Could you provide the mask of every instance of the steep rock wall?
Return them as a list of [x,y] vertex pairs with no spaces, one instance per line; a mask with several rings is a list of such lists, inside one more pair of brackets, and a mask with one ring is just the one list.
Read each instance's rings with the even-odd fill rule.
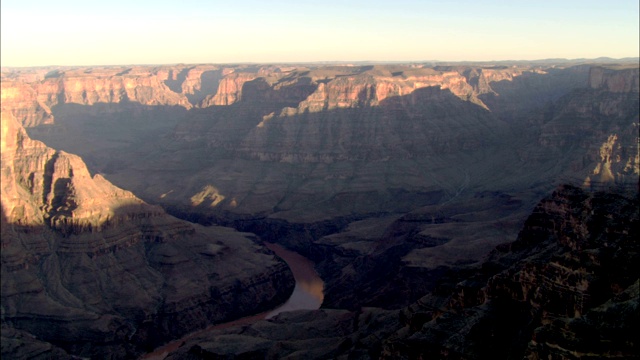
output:
[[[45,343],[28,343],[29,349],[56,352],[59,347],[70,354],[88,357],[131,357],[181,335],[211,324],[266,310],[284,301],[292,290],[294,281],[286,265],[248,235],[225,228],[205,228],[170,217],[159,207],[146,204],[129,192],[115,187],[98,174],[92,178],[80,157],[46,147],[43,143],[29,139],[22,127],[10,113],[2,111],[2,230],[1,243],[3,356],[18,358],[24,355],[21,338],[26,331]],[[46,349],[47,343],[56,345]]]

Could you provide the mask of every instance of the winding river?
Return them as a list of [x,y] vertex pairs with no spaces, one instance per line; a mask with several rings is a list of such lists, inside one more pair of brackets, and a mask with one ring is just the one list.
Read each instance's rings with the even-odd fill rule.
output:
[[271,318],[282,312],[297,310],[314,310],[320,307],[324,298],[324,284],[322,280],[315,271],[313,262],[298,253],[288,250],[277,244],[273,243],[265,243],[265,246],[271,250],[288,264],[292,272],[296,282],[293,292],[287,301],[280,306],[272,310],[255,315],[224,323],[211,326],[206,329],[195,332],[173,341],[154,350],[154,351],[143,356],[139,359],[152,360],[160,360],[165,359],[170,352],[176,350],[184,341],[212,330],[227,328],[235,326],[251,324],[260,320]]

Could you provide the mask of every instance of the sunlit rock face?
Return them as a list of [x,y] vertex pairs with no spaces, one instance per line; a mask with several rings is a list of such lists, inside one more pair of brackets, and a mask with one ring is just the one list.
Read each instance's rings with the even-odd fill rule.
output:
[[618,93],[636,93],[640,92],[640,73],[637,67],[625,67],[621,66],[615,67],[601,67],[593,67],[590,72],[589,84],[591,88],[601,90]]
[[57,105],[66,104],[90,105],[101,104],[125,104],[130,103],[153,106],[176,106],[188,109],[202,100],[209,92],[216,91],[218,79],[223,70],[215,66],[204,65],[198,66],[120,67],[61,68],[44,70],[7,71],[2,73],[2,91],[3,109],[10,112],[26,127],[55,123],[51,108]]
[[293,278],[286,265],[255,243],[249,236],[227,228],[204,228],[170,217],[158,206],[148,205],[128,191],[115,187],[100,175],[91,176],[85,165],[78,156],[55,150],[29,138],[22,127],[9,111],[2,111],[2,234],[1,238],[2,302],[2,357],[27,358],[33,356],[131,357],[172,338],[219,321],[265,310],[285,300],[293,287]]
[[[472,66],[463,65],[287,66],[220,66],[216,65],[57,69],[42,73],[6,73],[8,105],[33,136],[67,152],[80,154],[94,170],[147,200],[185,211],[195,208],[212,216],[270,214],[285,218],[317,218],[322,213],[329,217],[357,213],[410,210],[434,201],[400,194],[458,193],[462,187],[472,192],[508,188],[527,189],[556,178],[591,186],[632,183],[638,168],[635,117],[637,110],[637,69],[626,66],[565,66],[520,64]],[[555,179],[543,191],[552,189]]]

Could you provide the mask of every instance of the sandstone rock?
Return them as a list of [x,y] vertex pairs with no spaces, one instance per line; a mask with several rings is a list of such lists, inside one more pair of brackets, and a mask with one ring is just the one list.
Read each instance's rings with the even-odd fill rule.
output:
[[[257,286],[273,295],[269,287],[288,280],[273,259],[267,259],[242,235],[233,235],[182,223],[151,206],[109,188],[106,179],[179,216],[203,223],[229,225],[287,245],[316,261],[327,285],[326,306],[343,306],[357,313],[358,305],[396,308],[408,305],[398,321],[384,323],[398,333],[381,338],[363,333],[375,357],[431,356],[471,357],[491,354],[489,344],[510,343],[499,354],[554,354],[553,346],[573,347],[572,331],[594,334],[592,328],[607,311],[593,310],[606,301],[629,312],[634,302],[612,299],[633,286],[620,279],[594,301],[595,289],[614,278],[601,279],[611,263],[597,238],[589,239],[592,229],[604,227],[614,236],[626,236],[613,219],[583,218],[577,209],[605,208],[614,214],[625,200],[564,189],[555,201],[546,201],[529,220],[526,231],[552,238],[560,234],[542,231],[551,224],[574,234],[556,242],[528,240],[525,235],[480,266],[486,253],[497,244],[511,241],[540,197],[562,181],[594,190],[609,188],[635,194],[638,188],[638,111],[637,68],[552,64],[511,64],[507,66],[482,65],[428,66],[252,66],[215,67],[182,65],[159,67],[57,69],[40,78],[32,73],[10,76],[26,94],[2,105],[31,125],[45,120],[48,106],[57,124],[28,129],[31,135],[61,150],[46,149],[20,132],[10,142],[26,146],[3,155],[3,199],[11,199],[3,213],[10,225],[3,240],[3,272],[12,270],[12,279],[3,289],[3,294],[29,301],[10,300],[12,319],[40,301],[49,310],[40,317],[51,323],[65,323],[54,315],[62,311],[76,323],[95,323],[89,332],[96,343],[125,338],[133,332],[130,319],[141,319],[129,347],[104,352],[135,353],[157,329],[165,334],[186,332],[186,324],[237,313],[231,300],[239,288]],[[253,348],[246,356],[283,353],[273,335],[228,333],[226,338]],[[226,279],[221,272],[200,264],[238,253],[253,259],[245,277],[238,284],[230,279],[244,271],[236,269]],[[326,338],[309,349],[309,354],[329,357],[348,354],[365,358],[371,353],[346,342]],[[119,301],[98,291],[108,287],[115,294],[136,293],[128,288],[102,279],[119,276],[138,279],[147,290]],[[215,343],[193,349],[199,354],[231,354]],[[107,274],[87,280],[62,265],[68,263],[89,273]],[[134,310],[137,304],[158,308],[164,319]],[[68,352],[83,353],[68,339],[56,340]],[[21,329],[35,334],[35,324],[22,319]],[[81,154],[90,167],[83,170],[73,152]],[[584,261],[595,274],[585,274],[577,264]],[[211,295],[220,299],[218,309],[207,305]],[[123,197],[132,204],[110,210]],[[227,235],[240,245],[238,252],[225,239]],[[201,268],[187,279],[175,275]],[[587,353],[611,355],[582,345]],[[267,278],[257,275],[263,267],[271,269]],[[17,224],[18,219],[29,219],[29,226]],[[122,329],[117,337],[108,328]],[[172,284],[158,290],[162,280]],[[14,165],[5,169],[5,157]]]
[[[29,139],[21,125],[7,112],[2,112],[2,233],[1,237],[3,356],[62,356],[66,353],[88,357],[130,357],[178,336],[214,323],[266,310],[284,301],[293,289],[293,277],[285,264],[256,243],[249,235],[224,228],[205,228],[170,217],[159,207],[146,204],[131,193],[113,186],[100,175],[91,176],[80,157],[46,147],[43,143]],[[39,341],[30,341],[23,332],[33,334]],[[5,337],[4,325],[9,329]]]
[[[240,327],[215,330],[185,341],[183,346],[169,354],[168,359],[235,358],[291,358],[408,359],[429,357],[441,359],[530,358],[634,357],[637,347],[634,337],[638,330],[638,247],[636,243],[638,220],[638,201],[613,193],[588,193],[571,186],[563,186],[539,203],[522,228],[516,241],[498,246],[483,265],[463,271],[456,270],[439,279],[431,292],[401,311],[363,308],[352,311],[336,310],[301,311],[281,314],[275,318]],[[351,232],[365,233],[366,222],[354,227]]]
[[38,94],[31,86],[18,80],[3,80],[1,84],[2,90],[1,89],[2,112],[10,112],[18,121],[26,126],[36,126],[42,124],[50,124],[54,122],[54,117],[49,106],[38,99]]
[[597,67],[592,67],[590,71],[589,84],[591,88],[603,90],[618,93],[640,92],[640,75],[638,67],[632,66],[613,66],[611,67],[599,66]]
[[[139,67],[127,68],[106,67],[102,68],[91,68],[52,70],[42,78],[32,76],[28,73],[23,76],[17,75],[10,81],[3,81],[2,88],[3,109],[8,109],[25,126],[31,127],[43,124],[50,124],[54,122],[51,112],[52,107],[62,104],[77,104],[89,106],[102,103],[107,104],[134,103],[153,106],[161,105],[170,106],[180,106],[190,110],[192,106],[184,93],[172,91],[165,83],[169,70]],[[187,84],[187,93],[194,93]],[[205,87],[205,91],[212,90]]]
[[[403,314],[409,333],[388,340],[384,346],[383,358],[430,356],[441,358],[482,358],[488,356],[499,358],[525,357],[530,358],[577,358],[583,356],[631,356],[637,350],[627,335],[637,333],[637,323],[617,320],[621,317],[638,317],[637,303],[638,249],[634,240],[637,235],[638,201],[615,194],[601,193],[590,194],[566,185],[541,202],[528,219],[515,242],[497,248],[481,270],[459,283],[451,296],[438,299],[437,294],[429,295],[407,309]],[[614,339],[610,329],[621,335]]]

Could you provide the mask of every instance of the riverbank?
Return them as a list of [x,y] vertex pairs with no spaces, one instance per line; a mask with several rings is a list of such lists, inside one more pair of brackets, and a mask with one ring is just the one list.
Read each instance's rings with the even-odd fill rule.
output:
[[156,349],[152,352],[144,355],[139,359],[150,360],[162,360],[172,351],[176,350],[187,340],[198,335],[204,334],[207,332],[236,326],[240,326],[254,323],[258,321],[271,318],[283,312],[298,310],[314,310],[320,308],[324,297],[324,283],[315,270],[313,262],[305,257],[293,251],[288,250],[278,244],[272,243],[265,243],[265,246],[286,262],[292,271],[296,284],[293,292],[287,301],[283,304],[274,309],[262,313],[228,322],[211,326],[205,329],[191,333],[179,339],[175,340]]

